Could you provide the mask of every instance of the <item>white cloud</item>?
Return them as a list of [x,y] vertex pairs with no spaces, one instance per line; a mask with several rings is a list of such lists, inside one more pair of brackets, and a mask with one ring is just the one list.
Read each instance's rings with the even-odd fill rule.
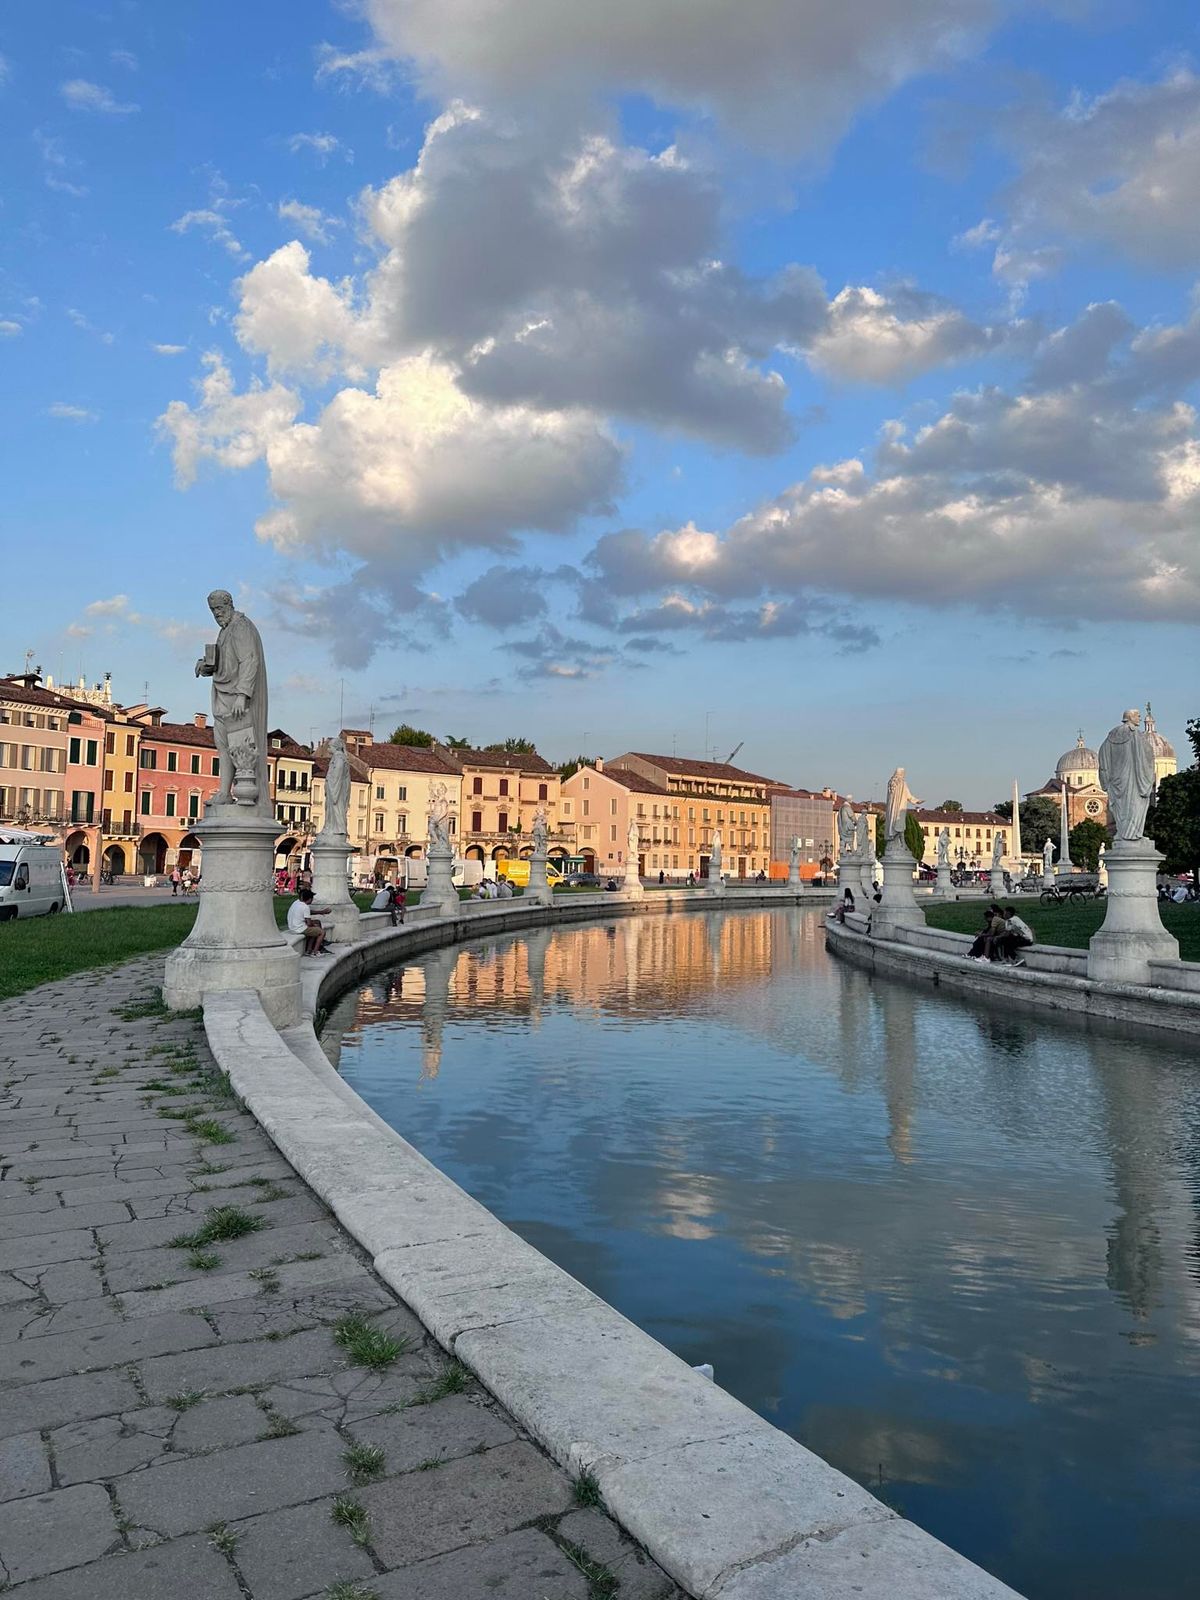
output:
[[114,64],[135,72],[139,67],[138,57],[129,50],[117,47],[109,52],[109,58]]
[[236,285],[241,304],[234,325],[240,343],[248,350],[266,357],[270,372],[328,373],[359,340],[351,287],[347,282],[337,286],[309,273],[310,253],[297,241],[292,241],[252,268]]
[[128,596],[122,593],[106,598],[98,599],[87,604],[84,608],[85,614],[95,616],[115,616],[128,614],[130,610],[130,601]]
[[108,331],[97,328],[87,317],[84,313],[76,308],[66,308],[66,315],[69,321],[80,330],[91,334],[105,345],[112,345],[115,341],[115,335]]
[[808,358],[814,367],[830,376],[846,380],[882,384],[903,382],[922,372],[986,353],[1014,335],[1011,329],[996,330],[975,324],[951,305],[906,286],[885,295],[868,287],[845,287],[830,303],[828,326],[813,339]]
[[22,334],[23,330],[22,324],[14,320],[6,319],[0,321],[0,338],[9,338],[16,337]]
[[[796,152],[820,149],[844,130],[860,107],[881,99],[915,75],[945,66],[971,52],[1002,8],[982,0],[857,0],[833,7],[824,0],[739,0],[606,0],[606,4],[563,4],[561,0],[367,0],[366,9],[380,43],[399,58],[413,58],[429,87],[440,95],[460,93],[512,104],[538,99],[563,104],[588,92],[644,92],[661,103],[714,114],[730,128],[766,146]],[[350,70],[351,63],[341,56],[335,70]]]
[[47,135],[41,129],[34,129],[32,137],[42,162],[43,180],[48,188],[80,199],[89,192],[85,187],[75,182],[72,175],[81,164],[66,153],[59,138]]
[[393,86],[397,76],[395,62],[386,48],[369,48],[357,51],[345,51],[326,42],[317,47],[317,81],[332,79],[359,83],[380,93],[387,93]]
[[208,232],[214,241],[219,244],[233,257],[240,260],[248,259],[248,254],[230,228],[226,217],[220,211],[210,207],[188,211],[169,225],[170,230],[182,235],[194,228],[199,228]]
[[162,343],[155,343],[151,345],[155,352],[162,356],[170,357],[184,353],[186,346],[178,344]]
[[336,136],[326,132],[293,134],[288,140],[288,149],[294,154],[306,151],[311,152],[316,158],[319,165],[324,166],[332,155],[340,153],[347,162],[353,161],[353,150],[346,146]]
[[160,436],[171,438],[176,479],[181,487],[190,486],[204,460],[232,469],[244,469],[263,457],[271,440],[289,426],[300,412],[299,396],[275,383],[268,387],[256,384],[240,395],[235,392],[232,376],[218,354],[210,353],[205,358],[207,372],[199,384],[199,403],[194,409],[182,401],[172,401],[157,423]]
[[331,242],[332,232],[343,225],[339,219],[327,215],[318,208],[292,199],[278,203],[277,213],[281,220],[291,224],[305,237],[317,243],[326,244]]
[[93,422],[98,420],[98,414],[86,408],[64,402],[54,402],[47,409],[47,415],[57,419],[78,422]]
[[65,81],[60,87],[60,95],[69,109],[118,116],[126,116],[137,112],[140,108],[135,104],[118,102],[108,88],[83,79]]

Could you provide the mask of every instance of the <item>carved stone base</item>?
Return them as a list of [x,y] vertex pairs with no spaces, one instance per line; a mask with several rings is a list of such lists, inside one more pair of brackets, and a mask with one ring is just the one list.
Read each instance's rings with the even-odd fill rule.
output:
[[257,816],[236,805],[219,807],[193,827],[203,849],[203,871],[196,922],[187,940],[167,958],[163,998],[174,1010],[190,1009],[201,1004],[206,994],[248,989],[257,992],[269,1017],[276,1026],[288,1026],[298,1021],[300,1001],[300,958],[275,923],[272,886],[273,845],[278,830],[274,819]]
[[869,901],[874,892],[875,885],[879,878],[880,866],[873,854],[862,857],[859,872],[859,881],[863,893]]
[[951,876],[951,869],[949,865],[938,865],[935,892],[939,896],[949,896],[953,894],[953,886]]
[[439,852],[430,852],[427,859],[427,882],[421,893],[419,903],[422,908],[431,907],[438,915],[458,917],[461,913],[461,902],[452,880],[453,866],[453,854],[449,851]]
[[803,888],[803,881],[801,877],[799,862],[797,861],[789,864],[789,869],[787,883],[789,888],[798,889]]
[[993,868],[989,874],[989,888],[993,898],[1000,899],[1007,892],[1005,887],[1002,869]]
[[1101,981],[1140,984],[1150,983],[1149,960],[1178,960],[1178,942],[1162,925],[1157,896],[1157,871],[1164,858],[1148,838],[1135,841],[1116,841],[1106,853],[1109,884],[1105,921],[1088,945],[1088,977]]
[[638,871],[638,858],[636,854],[627,859],[620,892],[624,899],[642,899],[646,892]]
[[547,859],[544,854],[540,855],[536,854],[530,858],[530,867],[529,880],[524,893],[523,899],[542,905],[551,905],[553,898],[553,892],[547,880]]
[[350,895],[347,868],[351,847],[349,837],[319,834],[312,844],[314,905],[319,908],[329,906],[331,915],[320,918],[329,929],[334,942],[355,942],[361,935],[360,914]]
[[718,896],[726,894],[726,883],[720,870],[714,875],[710,866],[710,874],[705,883],[705,890],[710,895]]
[[871,909],[871,927],[873,933],[886,937],[891,929],[901,926],[923,927],[925,923],[924,913],[917,903],[913,890],[914,859],[901,838],[894,837],[888,840],[882,864],[883,874],[882,900]]

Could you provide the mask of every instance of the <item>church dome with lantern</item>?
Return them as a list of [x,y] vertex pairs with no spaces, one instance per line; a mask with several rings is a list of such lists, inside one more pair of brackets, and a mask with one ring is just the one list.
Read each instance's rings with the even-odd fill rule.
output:
[[1169,741],[1158,732],[1150,704],[1147,701],[1144,726],[1151,739],[1155,754],[1155,771],[1156,783],[1164,777],[1176,773],[1178,769],[1176,751]]
[[1086,745],[1081,730],[1074,747],[1060,757],[1056,766],[1056,778],[1070,789],[1099,785],[1099,758],[1097,752]]

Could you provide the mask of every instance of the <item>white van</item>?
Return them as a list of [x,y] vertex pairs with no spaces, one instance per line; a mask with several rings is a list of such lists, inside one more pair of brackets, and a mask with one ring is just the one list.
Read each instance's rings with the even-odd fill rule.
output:
[[61,850],[56,839],[23,831],[0,830],[0,921],[23,917],[50,914],[72,909],[65,881]]

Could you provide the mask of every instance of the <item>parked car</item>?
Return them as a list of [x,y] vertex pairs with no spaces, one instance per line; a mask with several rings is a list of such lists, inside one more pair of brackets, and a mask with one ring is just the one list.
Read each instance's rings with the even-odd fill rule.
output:
[[569,875],[565,881],[568,886],[575,887],[600,888],[603,880],[596,874],[583,872]]

